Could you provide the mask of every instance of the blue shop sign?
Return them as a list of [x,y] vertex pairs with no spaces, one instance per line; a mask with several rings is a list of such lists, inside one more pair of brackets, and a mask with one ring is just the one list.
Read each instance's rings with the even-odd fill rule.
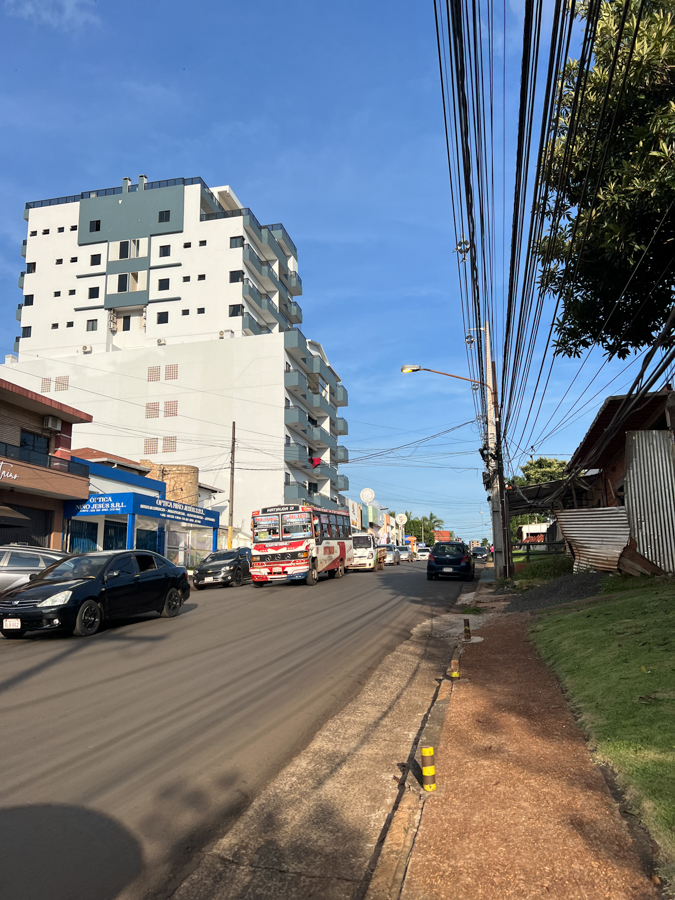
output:
[[64,518],[75,518],[79,516],[118,515],[131,514],[166,519],[196,526],[210,528],[219,528],[220,514],[215,512],[192,506],[147,495],[129,492],[109,495],[93,495],[85,502],[68,501],[64,505]]

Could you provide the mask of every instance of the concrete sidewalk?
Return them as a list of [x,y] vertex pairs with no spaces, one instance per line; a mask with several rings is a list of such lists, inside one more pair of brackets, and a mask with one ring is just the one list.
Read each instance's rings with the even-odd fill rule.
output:
[[400,880],[384,879],[375,871],[368,900],[456,900],[497,900],[544,897],[550,900],[653,900],[659,895],[642,866],[632,838],[573,718],[558,683],[528,640],[526,615],[495,615],[479,631],[482,641],[464,646],[460,662],[461,680],[454,681],[436,752],[437,793],[425,794],[414,817],[408,816],[407,824],[415,827],[415,838],[401,844],[406,855]]

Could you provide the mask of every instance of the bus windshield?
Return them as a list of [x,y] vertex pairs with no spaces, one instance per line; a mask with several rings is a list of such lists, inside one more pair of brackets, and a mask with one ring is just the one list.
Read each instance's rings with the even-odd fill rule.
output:
[[311,514],[308,512],[300,512],[298,513],[290,513],[282,515],[282,539],[299,539],[313,536]]
[[253,517],[253,537],[254,541],[279,541],[280,533],[279,515],[261,515]]

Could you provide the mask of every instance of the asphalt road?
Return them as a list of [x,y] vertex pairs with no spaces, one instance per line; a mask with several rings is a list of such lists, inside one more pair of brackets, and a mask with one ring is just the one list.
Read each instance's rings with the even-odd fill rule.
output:
[[188,870],[196,851],[225,832],[258,793],[311,739],[317,730],[354,695],[383,657],[408,636],[413,625],[452,606],[462,586],[455,581],[427,582],[424,563],[418,561],[376,573],[356,573],[312,587],[283,585],[195,591],[179,616],[172,620],[149,617],[114,624],[90,639],[50,635],[10,642],[0,638],[0,839],[4,900],[101,900],[166,897]]

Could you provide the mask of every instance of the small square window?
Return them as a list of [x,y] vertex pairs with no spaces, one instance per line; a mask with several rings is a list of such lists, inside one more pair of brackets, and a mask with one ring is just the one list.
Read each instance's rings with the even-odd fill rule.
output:
[[43,228],[42,233],[43,235],[47,235],[50,233],[50,229],[48,228],[44,229]]
[[88,290],[88,299],[98,299],[99,297],[99,287],[90,287]]
[[174,380],[178,379],[178,364],[170,364],[165,367],[165,380]]
[[69,289],[69,296],[72,296],[76,294],[76,290],[74,289]]
[[22,332],[21,337],[24,338],[30,338],[31,336],[32,330],[31,326],[23,326],[22,328]]
[[70,231],[72,232],[77,231],[78,227],[77,225],[71,225],[70,227]]
[[66,327],[69,328],[74,327],[74,323],[73,321],[69,321],[66,323]]
[[122,331],[130,331],[131,327],[130,323],[131,321],[131,316],[127,315],[122,317]]
[[33,230],[35,231],[31,231],[29,236],[37,236],[38,233],[37,230]]
[[183,276],[182,281],[183,279],[183,283],[187,283],[190,282],[190,277],[189,275],[187,276]]
[[56,258],[55,264],[58,265],[62,265],[63,263],[63,259],[61,258],[57,259]]
[[28,262],[26,265],[26,274],[34,274],[36,270],[36,263],[34,262]]
[[240,304],[236,305],[229,305],[229,317],[237,317],[243,315],[243,306]]
[[161,366],[149,366],[147,374],[147,382],[156,382],[161,380]]
[[51,326],[51,330],[57,330],[59,326],[58,323],[52,323]]
[[118,273],[117,288],[117,293],[124,293],[128,291],[128,282],[129,278],[128,273]]
[[205,281],[206,279],[206,275],[204,274],[199,274],[198,277],[198,281]]
[[178,416],[178,401],[164,401],[164,417],[173,417]]
[[205,308],[197,308],[197,314],[204,314],[205,312]]
[[55,391],[63,391],[69,389],[69,376],[56,376],[55,381]]
[[244,240],[243,236],[236,236],[230,238],[230,248],[233,249],[238,248],[242,248],[244,244]]
[[165,210],[163,211],[159,211],[158,222],[161,223],[166,223],[170,221],[170,210]]
[[160,406],[159,402],[150,402],[145,405],[145,419],[154,418],[159,418],[160,412]]
[[58,227],[57,232],[59,233],[63,233],[65,229],[63,228],[65,227]]
[[41,393],[47,393],[51,392],[51,377],[41,378]]
[[170,252],[171,248],[170,245],[163,245],[159,247],[159,257],[161,258],[170,256]]
[[177,436],[165,436],[162,440],[162,452],[176,452],[177,440]]
[[191,242],[184,242],[183,247],[184,249],[188,249],[191,248]]
[[145,438],[144,441],[144,454],[148,455],[157,454],[159,449],[158,444],[158,438]]
[[[96,232],[100,232],[101,228],[101,220],[91,220],[89,224],[89,233]],[[72,226],[71,229],[72,231]]]
[[207,240],[200,240],[199,242],[199,246],[202,247],[207,246]]
[[243,282],[244,274],[243,270],[238,270],[234,271],[230,271],[229,276],[229,282],[234,283]]
[[35,295],[31,294],[30,295],[26,295],[25,294],[23,304],[24,302],[24,306],[32,306],[34,303],[34,296]]
[[157,324],[167,324],[169,320],[169,315],[168,311],[157,312]]
[[86,332],[93,332],[97,331],[98,319],[91,319],[86,321]]
[[74,263],[78,262],[78,257],[75,256],[70,258],[70,263]]
[[[101,254],[92,254],[90,257],[90,266],[97,266],[101,264]],[[75,260],[70,261],[76,261],[76,257]]]
[[188,316],[189,314],[189,309],[185,309],[181,311],[181,315],[184,316]]
[[60,297],[61,295],[61,291],[54,291],[53,297]]
[[158,279],[158,291],[168,291],[170,284],[170,279],[166,278]]

